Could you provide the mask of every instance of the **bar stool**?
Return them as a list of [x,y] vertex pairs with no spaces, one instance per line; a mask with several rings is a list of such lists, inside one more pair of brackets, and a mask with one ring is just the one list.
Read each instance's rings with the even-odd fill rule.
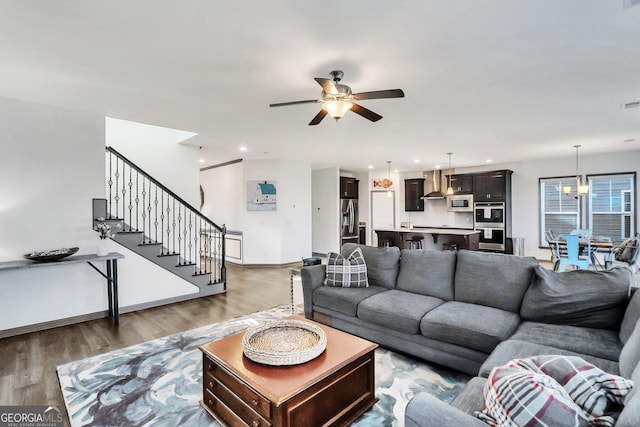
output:
[[444,243],[443,246],[443,250],[448,251],[457,251],[458,249],[458,245],[455,243]]
[[411,236],[411,237],[408,241],[409,245],[409,249],[422,250],[423,248],[423,242],[424,236],[416,234],[416,235]]

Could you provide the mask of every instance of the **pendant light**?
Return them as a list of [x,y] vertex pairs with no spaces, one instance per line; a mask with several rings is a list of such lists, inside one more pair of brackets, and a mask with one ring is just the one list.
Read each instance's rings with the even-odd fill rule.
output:
[[452,171],[451,166],[451,157],[452,153],[450,152],[448,153],[447,153],[449,160],[449,171],[448,178],[447,182],[448,182],[446,193],[446,195],[453,195],[454,193],[453,189],[451,186],[451,175]]
[[391,185],[390,174],[390,169],[391,161],[387,161],[388,167],[388,178],[389,186],[387,189],[387,197],[392,197],[393,195],[393,194],[390,188],[392,184]]
[[[581,185],[581,178],[579,174],[579,155],[578,150],[581,145],[574,145],[576,152],[576,184],[577,192],[574,198],[578,199],[588,194],[589,189],[589,185]],[[565,195],[570,195],[572,191],[572,186],[564,186],[563,191]]]

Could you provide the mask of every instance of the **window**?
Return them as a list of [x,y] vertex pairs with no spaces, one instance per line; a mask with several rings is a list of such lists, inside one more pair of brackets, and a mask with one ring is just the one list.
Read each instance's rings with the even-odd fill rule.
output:
[[636,227],[635,214],[635,173],[621,173],[619,174],[595,175],[588,175],[587,180],[589,185],[588,204],[588,222],[594,235],[610,237],[616,245],[623,240],[634,236]]
[[539,183],[540,205],[540,232],[539,236],[540,246],[547,246],[545,235],[545,231],[551,231],[556,234],[570,233],[574,229],[580,228],[580,205],[579,200],[572,196],[564,195],[563,188],[569,186],[573,188],[571,194],[575,195],[576,191],[577,181],[575,176],[570,177],[548,178],[540,178]]

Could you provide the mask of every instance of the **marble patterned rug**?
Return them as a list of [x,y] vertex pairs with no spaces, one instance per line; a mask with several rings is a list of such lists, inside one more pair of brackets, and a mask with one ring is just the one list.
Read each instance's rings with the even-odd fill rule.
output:
[[[286,305],[158,339],[58,366],[57,372],[71,426],[215,426],[220,426],[199,404],[202,393],[202,354],[198,347],[216,339],[240,332],[260,323],[284,318],[292,313]],[[419,391],[426,391],[445,401],[450,401],[458,394],[470,377],[466,375],[430,365],[379,347],[375,355],[375,373],[377,404],[352,425],[360,427],[369,426],[403,426],[405,406],[412,396]]]

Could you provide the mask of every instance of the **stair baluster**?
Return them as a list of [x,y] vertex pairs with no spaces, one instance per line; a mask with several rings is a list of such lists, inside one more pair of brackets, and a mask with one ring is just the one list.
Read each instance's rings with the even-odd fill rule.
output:
[[[196,209],[111,147],[107,147],[108,173],[106,184],[108,219],[122,221],[122,235],[128,234],[136,240],[135,233],[141,234],[138,245],[140,255],[152,253],[151,257],[159,258],[153,262],[165,266],[171,263],[170,256],[177,258],[174,267],[182,269],[191,269],[188,275],[176,273],[182,277],[189,276],[196,278],[207,276],[207,285],[222,285],[222,291],[226,291],[225,240],[226,228],[219,226],[203,215]],[[119,241],[118,235],[113,239]]]

